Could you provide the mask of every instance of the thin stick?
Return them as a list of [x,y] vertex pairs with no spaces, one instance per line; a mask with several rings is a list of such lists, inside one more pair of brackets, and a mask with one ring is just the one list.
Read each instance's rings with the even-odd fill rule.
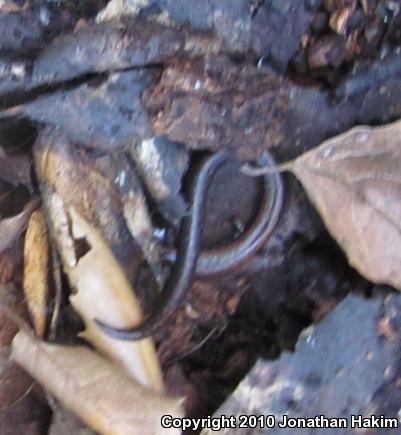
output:
[[50,329],[49,340],[54,341],[56,337],[56,333],[57,325],[59,317],[62,298],[61,268],[59,258],[53,242],[51,242],[51,251],[52,261],[53,279],[55,288],[55,292],[54,307],[50,325]]
[[239,171],[245,175],[254,177],[277,173],[280,172],[291,171],[293,165],[293,161],[289,161],[291,162],[286,162],[278,165],[272,166],[264,166],[258,167],[248,164],[244,164]]

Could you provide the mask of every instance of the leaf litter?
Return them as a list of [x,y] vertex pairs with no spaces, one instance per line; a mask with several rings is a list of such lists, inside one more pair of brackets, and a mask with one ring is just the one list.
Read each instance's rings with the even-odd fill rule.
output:
[[[23,79],[31,81],[24,88],[82,78],[85,74],[102,73],[93,81],[84,81],[74,89],[50,93],[24,104],[24,115],[61,127],[70,139],[95,150],[112,150],[116,146],[124,150],[129,142],[131,130],[123,130],[129,125],[129,115],[125,119],[119,135],[107,130],[112,124],[111,120],[130,108],[124,103],[113,113],[116,94],[108,99],[116,77],[129,76],[133,71],[115,73],[115,69],[147,66],[143,72],[156,62],[163,71],[160,81],[147,90],[151,105],[150,122],[158,134],[168,133],[171,139],[178,140],[193,149],[215,148],[217,142],[229,150],[232,143],[243,152],[235,153],[243,159],[251,159],[265,147],[291,142],[295,137],[297,149],[313,146],[330,132],[343,130],[357,121],[376,119],[375,105],[357,103],[343,105],[344,110],[327,109],[327,93],[308,88],[302,89],[287,81],[288,92],[283,90],[283,78],[263,71],[261,80],[251,81],[256,69],[243,69],[210,54],[219,43],[213,38],[206,37],[198,47],[206,50],[213,61],[208,63],[201,59],[184,59],[194,54],[194,50],[187,50],[196,39],[183,27],[181,36],[176,29],[153,23],[148,29],[157,29],[154,33],[167,35],[167,43],[156,39],[140,21],[123,20],[95,25],[80,24],[74,33],[57,39],[32,62],[27,62]],[[400,288],[400,281],[396,266],[399,261],[396,250],[384,244],[383,239],[393,241],[394,247],[399,246],[400,210],[398,183],[399,153],[392,144],[388,149],[380,142],[391,142],[390,135],[379,136],[379,130],[362,128],[349,133],[349,141],[336,137],[287,166],[300,179],[331,233],[347,253],[351,264],[372,281],[388,283]],[[202,29],[215,26],[217,31],[230,47],[230,32],[237,33],[238,27],[225,25],[243,10],[222,6],[220,21],[203,23],[202,6],[195,20],[191,2],[180,8],[180,1],[170,1],[167,6],[172,19],[193,24],[196,20]],[[85,322],[90,325],[93,314],[88,308],[103,297],[86,290],[93,283],[84,277],[100,271],[96,267],[92,270],[85,262],[88,258],[95,261],[94,246],[99,247],[99,239],[82,255],[72,255],[73,261],[64,261],[65,271],[79,270],[83,276],[73,277],[78,283],[77,295],[89,295],[82,310]],[[75,219],[75,231],[80,225],[65,202],[69,187],[64,185],[63,195],[59,196],[57,183],[42,183],[45,177],[40,180],[43,198],[57,203],[59,216],[64,215],[63,228],[73,253],[77,237],[91,238],[81,228],[87,224],[82,220],[79,234],[71,235],[71,224]],[[252,40],[260,54],[267,53],[276,63],[286,65],[298,45],[299,36],[305,32],[305,27],[292,33],[291,54],[273,50],[283,45],[283,38],[273,47],[264,45],[265,38]],[[268,32],[274,27],[264,25],[271,17],[271,2],[260,2],[254,11],[256,20],[234,22],[242,27],[240,32],[258,32],[258,26]],[[252,136],[254,153],[243,146],[247,141],[240,121],[246,118],[257,127],[258,133]],[[92,116],[85,119],[85,110],[80,112],[81,104],[100,108],[102,115],[95,124]],[[214,61],[222,67],[213,70],[217,87],[203,87],[202,80],[210,84],[214,81],[204,73]],[[71,115],[61,103],[56,110],[64,115],[55,120],[51,103],[58,104],[58,98],[65,100],[74,109]],[[224,131],[225,120],[220,119],[219,107],[236,110],[229,114],[230,127],[227,135]],[[105,215],[91,215],[89,220],[97,226],[112,225],[113,214],[99,223]],[[380,120],[398,117],[396,105],[387,103]],[[236,75],[242,79],[236,83],[236,106],[226,95],[232,91],[229,78]],[[284,3],[274,14],[290,26]],[[113,261],[110,252],[100,250],[100,264]],[[137,218],[129,205],[124,207],[126,220],[132,222]],[[307,26],[312,18],[311,9],[317,7],[317,1],[312,8],[308,1],[307,13],[302,24]],[[252,118],[253,114],[270,120],[269,130]],[[198,125],[192,123],[194,114],[199,113],[206,121]],[[106,276],[96,288],[113,287]],[[136,137],[140,140],[151,134],[146,129]],[[376,133],[377,137],[369,147],[363,144]],[[249,83],[255,83],[255,91],[249,99]],[[382,101],[390,101],[385,83]],[[289,12],[294,19],[299,8],[294,6]],[[46,207],[51,227],[54,215],[49,216],[49,202]],[[94,185],[98,182],[106,177],[94,176]],[[170,38],[180,43],[168,46]],[[118,241],[113,247],[114,255],[118,250]],[[98,125],[99,132],[87,127]],[[140,50],[149,48],[145,56]],[[200,90],[196,80],[201,77]],[[279,112],[285,123],[275,115]],[[99,339],[98,348],[105,347]],[[77,161],[84,155],[77,153]]]
[[[397,240],[400,236],[400,197],[398,169],[401,162],[401,153],[396,138],[401,125],[397,123],[379,128],[359,127],[325,142],[319,147],[301,156],[293,162],[281,165],[281,169],[290,170],[299,178],[323,219],[330,232],[346,252],[351,264],[369,279],[379,283],[388,283],[400,288],[400,277],[397,266],[400,260]],[[122,344],[104,336],[93,323],[93,317],[120,327],[131,325],[141,320],[140,308],[137,301],[133,302],[133,314],[126,314],[127,300],[134,298],[132,291],[103,241],[94,229],[72,209],[69,213],[72,225],[74,238],[86,238],[90,246],[89,251],[77,261],[73,269],[64,263],[64,268],[76,293],[70,297],[73,306],[81,314],[86,326],[83,336],[99,350],[121,364],[135,379],[161,391],[160,372],[153,378],[148,378],[135,362],[129,367],[124,355],[134,355],[134,347],[141,346],[141,342]],[[147,352],[139,351],[139,360],[149,369],[149,361],[157,361],[150,343]],[[77,414],[96,428],[86,415]],[[75,406],[61,398],[59,399],[71,409]],[[107,434],[107,421],[101,429]],[[99,298],[95,306],[92,301]],[[110,297],[106,294],[111,290]]]

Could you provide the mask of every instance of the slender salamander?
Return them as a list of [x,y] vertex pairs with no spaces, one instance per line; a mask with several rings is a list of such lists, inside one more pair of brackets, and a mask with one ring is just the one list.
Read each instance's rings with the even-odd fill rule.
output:
[[[192,282],[194,275],[203,276],[230,271],[249,260],[263,245],[272,234],[278,221],[283,201],[283,187],[280,173],[275,173],[263,176],[263,200],[257,216],[251,227],[236,241],[226,246],[200,252],[200,237],[206,188],[211,175],[224,163],[230,158],[226,153],[218,152],[205,158],[199,168],[191,187],[191,207],[190,212],[182,221],[178,237],[177,260],[174,264],[171,274],[167,281],[161,294],[159,303],[153,312],[146,318],[142,324],[130,329],[116,329],[97,320],[94,320],[102,330],[111,337],[122,340],[137,340],[152,335],[160,326],[179,306]],[[275,164],[273,157],[267,151],[262,158],[258,160],[258,165],[271,166]]]

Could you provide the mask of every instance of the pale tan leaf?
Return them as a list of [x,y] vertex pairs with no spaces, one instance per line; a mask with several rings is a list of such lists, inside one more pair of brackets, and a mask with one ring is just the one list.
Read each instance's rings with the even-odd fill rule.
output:
[[46,185],[42,186],[42,194],[46,215],[48,218],[50,232],[56,243],[64,267],[73,268],[76,264],[77,260],[75,251],[74,242],[71,237],[68,218],[62,197],[55,192],[54,189]]
[[39,210],[32,213],[28,226],[25,238],[24,253],[24,277],[23,281],[24,291],[27,303],[33,322],[36,333],[40,337],[44,337],[47,319],[46,310],[46,306],[48,298],[48,277],[49,255],[48,235],[43,213]]
[[179,434],[178,430],[161,428],[161,417],[167,413],[175,417],[181,417],[183,413],[180,399],[168,397],[148,389],[135,382],[117,367],[94,352],[84,347],[73,347],[54,345],[39,341],[24,331],[20,331],[13,340],[11,358],[22,367],[69,410],[75,413],[84,422],[101,434],[108,435],[132,435],[137,434],[146,435]]
[[103,333],[92,320],[97,319],[107,324],[120,328],[130,327],[142,321],[142,312],[138,301],[126,277],[107,245],[95,229],[72,209],[70,213],[75,238],[85,237],[90,246],[90,250],[78,260],[76,267],[66,269],[71,285],[76,289],[76,293],[70,296],[71,303],[84,320],[86,328],[82,336],[90,342],[98,349],[125,368],[127,372],[140,382],[159,391],[163,390],[163,382],[161,372],[153,342],[150,338],[138,341],[130,342],[116,340]]
[[359,127],[325,142],[320,146],[303,155],[287,166],[299,178],[330,232],[347,254],[349,261],[360,273],[373,282],[390,284],[401,290],[401,120],[385,127],[377,128]]

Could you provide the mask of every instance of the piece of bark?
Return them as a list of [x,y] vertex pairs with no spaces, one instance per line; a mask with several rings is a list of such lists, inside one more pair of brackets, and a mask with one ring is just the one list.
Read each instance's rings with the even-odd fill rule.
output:
[[101,7],[103,0],[94,5],[92,0],[84,0],[77,4],[62,1],[57,4],[53,4],[49,2],[36,3],[28,1],[18,2],[20,1],[12,2],[8,0],[3,0],[0,4],[0,56],[2,55],[23,58],[34,58],[57,35],[73,28],[79,19],[92,13],[96,13],[96,9]]
[[[276,427],[283,415],[293,418],[310,418],[321,415],[328,417],[348,419],[348,428],[337,429],[336,433],[346,435],[359,433],[357,428],[351,429],[351,415],[396,417],[401,404],[401,396],[398,391],[398,364],[400,348],[399,341],[401,335],[400,318],[401,296],[392,294],[385,299],[381,297],[369,301],[351,294],[333,310],[317,325],[306,329],[298,341],[295,353],[285,353],[276,361],[259,361],[215,415],[273,415],[277,424],[272,428],[252,429],[222,429],[216,433],[225,434],[292,434],[294,429]],[[380,429],[385,434],[397,434],[400,429]],[[312,430],[317,434],[326,434],[328,429],[323,427]],[[309,434],[312,429],[299,429],[298,433]],[[210,430],[203,430],[202,435],[214,433]],[[383,328],[382,324],[389,324],[392,328]],[[390,335],[382,331],[390,331]]]
[[5,96],[10,96],[12,99],[13,94],[18,95],[31,87],[31,76],[30,72],[32,67],[32,60],[23,60],[19,59],[14,60],[4,59],[0,59],[0,95],[4,101]]
[[[150,123],[155,127],[152,133],[168,135],[169,139],[182,142],[191,148],[227,149],[242,159],[251,160],[259,157],[263,150],[276,146],[279,154],[283,154],[288,159],[357,124],[384,123],[401,116],[400,100],[401,96],[401,85],[391,75],[382,80],[369,81],[369,88],[349,99],[343,104],[332,104],[331,95],[318,89],[298,86],[280,76],[260,70],[249,64],[238,65],[213,55],[188,61],[169,61],[160,82],[145,91],[143,101],[150,112]],[[195,123],[188,113],[197,113],[200,122]],[[55,114],[52,122],[64,123]],[[131,131],[132,126],[124,126],[124,131]],[[128,122],[128,118],[121,117],[119,122]],[[240,89],[234,89],[237,79]],[[246,91],[250,83],[250,96]],[[85,133],[84,137],[91,136]]]
[[[215,150],[224,148],[234,153],[242,160],[251,160],[259,157],[263,150],[278,146],[278,154],[284,154],[286,158],[293,157],[356,124],[375,122],[384,123],[401,116],[399,101],[401,97],[401,87],[398,81],[392,79],[372,85],[367,92],[363,92],[342,105],[332,105],[329,94],[315,89],[297,86],[279,76],[259,71],[250,65],[238,66],[232,65],[229,61],[214,58],[209,62],[205,59],[183,62],[174,62],[165,69],[160,82],[146,89],[142,101],[149,111],[150,122],[153,126],[152,136],[156,134],[167,135],[170,140],[182,142],[190,148]],[[54,115],[51,120],[56,124],[63,124],[64,120]],[[197,113],[199,123],[195,123],[188,113]],[[235,80],[239,80],[239,86],[244,85],[243,89],[234,89]],[[248,96],[246,87],[250,82],[252,93]],[[123,126],[121,130],[130,131],[133,126]],[[120,118],[119,122],[129,122],[128,118]],[[94,137],[86,131],[83,137]],[[245,102],[241,106],[241,98]],[[75,134],[72,127],[70,133]]]
[[[157,134],[165,134],[172,140],[184,143],[192,149],[215,149],[222,148],[237,152],[241,157],[247,154],[260,153],[266,148],[278,145],[283,138],[280,122],[276,122],[284,113],[288,99],[288,93],[276,76],[262,73],[249,65],[236,66],[225,57],[213,57],[194,61],[179,61],[170,65],[164,69],[160,81],[146,90],[144,96],[144,101],[148,108],[152,125]],[[270,103],[274,100],[275,104]]]
[[344,101],[357,96],[362,95],[373,86],[380,86],[393,79],[397,78],[401,71],[401,55],[398,50],[394,50],[385,57],[372,62],[366,61],[357,62],[351,72],[345,76],[336,89],[335,92],[336,97]]
[[44,27],[38,14],[36,14],[33,10],[16,11],[5,13],[0,13],[0,52],[12,52],[25,55],[29,54],[31,55],[44,46]]
[[261,4],[252,20],[250,31],[250,42],[251,46],[256,53],[264,57],[265,61],[280,72],[284,72],[286,69],[290,60],[295,54],[298,48],[301,44],[301,38],[308,29],[319,6],[320,0],[315,1],[305,0],[264,0]]
[[[214,150],[221,147],[232,150],[239,158],[249,160],[258,157],[263,150],[275,146],[282,147],[285,155],[289,150],[293,156],[320,143],[328,137],[341,132],[356,124],[374,122],[379,124],[401,116],[399,101],[401,96],[401,86],[391,73],[383,77],[375,76],[363,87],[362,92],[347,90],[345,98],[354,96],[341,105],[330,102],[331,95],[318,89],[298,86],[283,78],[246,64],[239,66],[212,57],[210,61],[202,58],[191,61],[174,61],[169,54],[161,53],[161,62],[172,65],[166,68],[160,83],[155,85],[145,94],[151,97],[144,100],[145,104],[150,110],[150,122],[156,126],[154,134],[167,134],[171,140],[177,140],[192,148],[208,148]],[[246,87],[242,90],[232,90],[233,84],[238,77],[243,77],[238,82],[252,83],[251,89],[256,89],[256,96],[247,94]],[[121,125],[129,122],[129,118],[122,116],[119,120],[122,131],[132,131],[132,125]],[[216,95],[202,85],[202,80],[207,80],[207,86],[213,86],[222,91]],[[65,120],[52,113],[49,117],[53,123],[63,125]],[[200,122],[196,126],[188,114],[194,112],[200,116]],[[185,80],[191,76],[190,84],[198,89],[185,88]],[[74,78],[81,74],[79,69],[70,72]],[[353,80],[353,72],[343,79],[348,83],[346,79]],[[103,58],[102,53],[96,51],[96,58]],[[87,138],[94,135],[83,132],[83,137]],[[233,73],[236,68],[247,71]],[[157,119],[157,114],[162,110],[161,119]],[[49,82],[58,79],[56,74]],[[220,87],[213,85],[213,81],[218,82]],[[216,125],[212,124],[214,117],[217,121]],[[238,110],[237,119],[233,110]],[[75,134],[74,129],[70,128],[71,134]],[[106,58],[104,68],[108,68]],[[258,118],[251,113],[259,113]],[[245,103],[240,105],[242,97]],[[55,60],[53,65],[60,65]],[[170,81],[166,75],[171,74]],[[207,66],[209,73],[204,72]],[[114,63],[109,63],[111,69]],[[50,72],[51,65],[47,65]]]

